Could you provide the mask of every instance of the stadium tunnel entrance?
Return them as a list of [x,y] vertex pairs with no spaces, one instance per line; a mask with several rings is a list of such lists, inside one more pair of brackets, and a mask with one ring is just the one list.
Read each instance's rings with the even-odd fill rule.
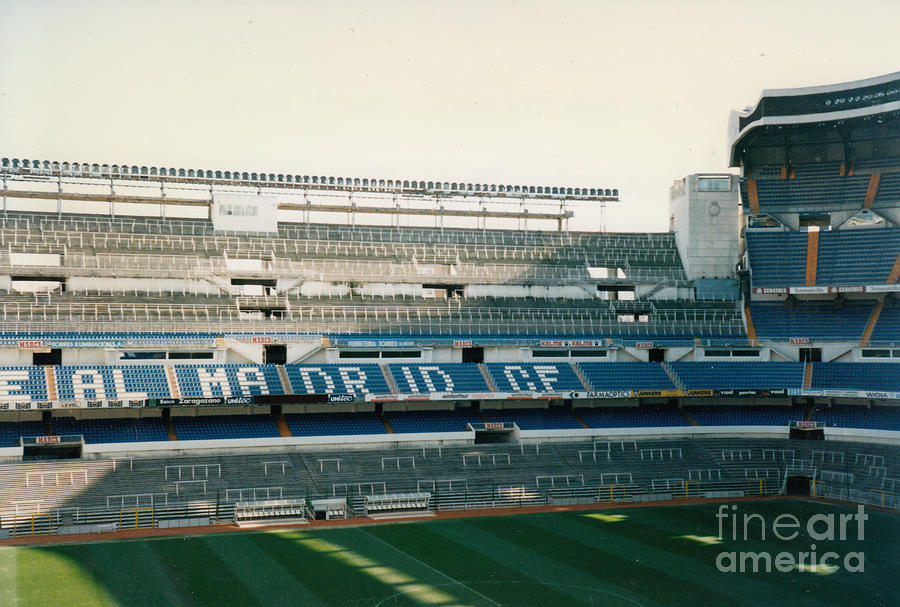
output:
[[798,475],[792,475],[787,477],[786,482],[786,495],[810,496],[812,478],[808,476]]

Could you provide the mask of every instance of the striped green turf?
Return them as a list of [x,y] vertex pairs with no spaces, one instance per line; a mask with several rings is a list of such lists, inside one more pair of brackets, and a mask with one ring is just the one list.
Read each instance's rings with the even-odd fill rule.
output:
[[[439,520],[323,529],[301,529],[20,547],[0,547],[0,605],[108,605],[137,606],[176,605],[427,606],[612,605],[899,605],[896,577],[900,572],[900,516],[870,511],[863,541],[856,540],[856,521],[849,522],[849,539],[813,542],[803,531],[794,541],[772,539],[771,523],[779,514],[792,513],[805,524],[815,514],[851,514],[855,509],[803,501],[739,503],[738,515],[758,513],[770,524],[765,541],[760,539],[758,521],[750,525],[751,539],[731,538],[730,522],[725,525],[723,543],[711,543],[718,532],[717,505],[708,504]],[[723,573],[716,568],[716,556],[723,551],[809,552],[811,542],[820,556],[830,550],[840,554],[838,571],[811,571]],[[843,569],[843,554],[863,551],[865,572],[855,573]]]

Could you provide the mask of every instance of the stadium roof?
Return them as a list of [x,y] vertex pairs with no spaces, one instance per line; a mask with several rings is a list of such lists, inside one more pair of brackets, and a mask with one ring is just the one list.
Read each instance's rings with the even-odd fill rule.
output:
[[765,89],[755,105],[742,111],[732,111],[729,122],[730,166],[740,166],[741,154],[753,136],[771,127],[780,128],[828,123],[851,122],[879,119],[890,121],[900,118],[900,71],[862,80],[836,84],[788,89]]

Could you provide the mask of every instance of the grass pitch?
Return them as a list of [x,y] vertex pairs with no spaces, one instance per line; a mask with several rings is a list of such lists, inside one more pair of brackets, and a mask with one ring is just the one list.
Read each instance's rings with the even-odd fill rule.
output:
[[[723,519],[723,540],[719,543],[718,505],[708,504],[468,518],[334,528],[252,532],[25,547],[0,547],[0,605],[112,605],[131,606],[184,605],[416,606],[625,605],[900,605],[897,577],[900,572],[900,516],[868,511],[864,539],[858,540],[856,522],[849,522],[847,539],[817,541],[805,534],[806,524],[814,515],[853,514],[855,509],[805,501],[739,502],[737,515],[758,513],[768,525],[765,541],[760,536],[759,518],[752,522],[745,542],[740,521],[734,539],[730,519]],[[789,572],[721,573],[716,563],[721,552],[792,553],[809,552],[814,543],[819,557],[832,550],[839,558],[828,561],[837,566],[793,567]],[[771,526],[778,514],[793,513],[803,523],[798,537],[787,542],[771,537]],[[863,572],[847,571],[844,556],[861,551]],[[814,529],[824,532],[827,521],[819,521]]]

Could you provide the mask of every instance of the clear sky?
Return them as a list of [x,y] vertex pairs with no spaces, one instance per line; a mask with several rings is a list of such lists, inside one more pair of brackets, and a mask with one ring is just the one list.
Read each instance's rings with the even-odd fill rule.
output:
[[[606,230],[666,230],[670,183],[690,173],[727,171],[726,130],[729,110],[755,104],[761,90],[843,82],[900,70],[900,3],[896,0],[727,2],[723,0],[529,1],[246,1],[0,0],[0,156],[91,162],[351,176],[520,184],[619,187],[623,201],[606,209]],[[598,213],[579,212],[572,229],[597,229]]]

